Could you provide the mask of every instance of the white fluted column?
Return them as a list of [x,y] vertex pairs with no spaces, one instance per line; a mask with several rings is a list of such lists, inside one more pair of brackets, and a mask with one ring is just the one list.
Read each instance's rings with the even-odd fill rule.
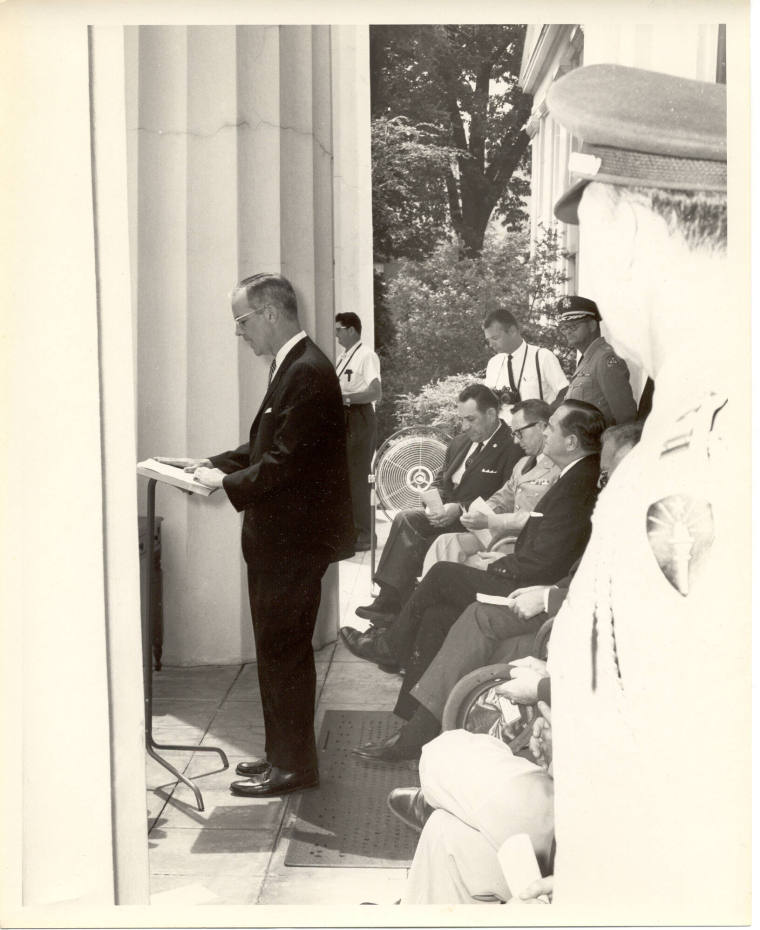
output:
[[[243,442],[266,386],[266,364],[237,343],[230,322],[228,294],[236,279],[260,270],[281,271],[295,284],[303,326],[331,359],[334,355],[334,318],[339,287],[343,309],[358,308],[371,331],[371,220],[366,205],[369,194],[369,158],[359,171],[352,136],[369,136],[367,75],[357,82],[357,72],[366,66],[360,29],[340,33],[327,26],[140,27],[137,146],[138,160],[139,456],[162,453],[205,455]],[[168,664],[224,663],[252,659],[253,647],[244,571],[239,546],[239,519],[221,493],[201,502],[160,488],[157,512],[163,516],[165,660]],[[337,566],[327,571],[315,643],[333,640],[338,628]],[[335,94],[335,58],[346,46],[340,93]],[[335,146],[340,147],[341,180],[336,180]],[[360,179],[366,182],[362,211],[358,211]],[[367,117],[367,126],[356,126],[357,113]],[[341,220],[336,230],[336,203],[340,204]],[[367,95],[362,108],[356,105],[357,96]],[[341,252],[339,281],[334,270]]]

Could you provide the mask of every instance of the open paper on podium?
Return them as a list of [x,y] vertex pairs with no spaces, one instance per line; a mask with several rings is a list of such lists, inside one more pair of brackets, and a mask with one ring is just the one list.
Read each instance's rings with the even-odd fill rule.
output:
[[181,468],[159,462],[152,457],[137,464],[137,474],[173,485],[186,491],[204,496],[210,496],[216,489],[203,484],[195,478],[193,474],[185,471]]

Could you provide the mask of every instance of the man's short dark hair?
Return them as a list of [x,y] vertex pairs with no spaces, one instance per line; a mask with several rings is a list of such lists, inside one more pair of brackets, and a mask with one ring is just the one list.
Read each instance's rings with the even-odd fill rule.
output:
[[602,435],[602,442],[604,445],[611,443],[615,451],[626,447],[633,448],[640,440],[644,423],[635,421],[627,423],[616,425],[607,428]]
[[559,425],[564,435],[576,435],[583,451],[594,453],[601,451],[601,438],[606,426],[603,414],[596,406],[581,400],[569,399],[562,402],[558,409],[562,411],[563,415]]
[[517,320],[511,312],[505,308],[498,307],[489,311],[485,316],[482,324],[483,330],[489,327],[494,323],[499,323],[505,330],[514,327],[519,327]]
[[335,321],[346,328],[353,328],[361,336],[362,326],[361,320],[357,314],[349,311],[336,314]]
[[513,415],[517,413],[522,412],[527,421],[541,421],[548,422],[551,412],[551,408],[549,404],[542,400],[533,398],[518,402],[510,408]]
[[236,290],[245,290],[247,305],[254,310],[259,304],[270,303],[282,311],[284,315],[292,319],[297,319],[298,313],[297,299],[291,283],[282,275],[271,273],[259,273],[240,280]]
[[482,383],[474,383],[465,387],[460,393],[458,397],[458,402],[463,403],[471,399],[475,400],[477,408],[482,414],[489,409],[499,410],[500,405],[500,401],[492,390]]

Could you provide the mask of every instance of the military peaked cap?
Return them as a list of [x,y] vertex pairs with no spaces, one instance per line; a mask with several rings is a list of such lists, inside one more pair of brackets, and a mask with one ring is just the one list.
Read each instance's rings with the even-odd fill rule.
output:
[[596,303],[592,300],[581,296],[576,296],[570,295],[560,299],[557,305],[557,323],[568,322],[585,319],[602,320]]
[[569,164],[571,175],[580,178],[556,203],[554,213],[561,221],[577,224],[577,208],[584,187],[591,181],[621,185],[651,187],[670,190],[725,191],[727,170],[726,107],[726,85],[697,81],[624,66],[599,64],[573,70],[553,85],[546,100],[551,115],[581,142],[580,150],[571,154]]

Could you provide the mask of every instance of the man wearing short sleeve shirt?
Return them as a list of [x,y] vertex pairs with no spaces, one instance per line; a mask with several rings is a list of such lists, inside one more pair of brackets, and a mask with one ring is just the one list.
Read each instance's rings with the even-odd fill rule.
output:
[[344,403],[353,516],[356,533],[356,551],[366,551],[371,547],[371,531],[370,490],[368,479],[376,443],[376,425],[374,404],[381,399],[380,364],[377,354],[361,342],[362,325],[359,316],[351,311],[336,315],[336,337],[343,350],[336,361],[336,370],[339,380]]
[[532,399],[539,399],[551,404],[562,390],[567,387],[568,381],[555,355],[548,348],[529,345],[523,339],[516,320],[510,312],[501,307],[488,312],[483,322],[484,335],[489,346],[496,353],[487,365],[485,383],[502,398],[503,404],[500,410],[500,417],[509,423],[511,419],[510,407],[517,402]]

